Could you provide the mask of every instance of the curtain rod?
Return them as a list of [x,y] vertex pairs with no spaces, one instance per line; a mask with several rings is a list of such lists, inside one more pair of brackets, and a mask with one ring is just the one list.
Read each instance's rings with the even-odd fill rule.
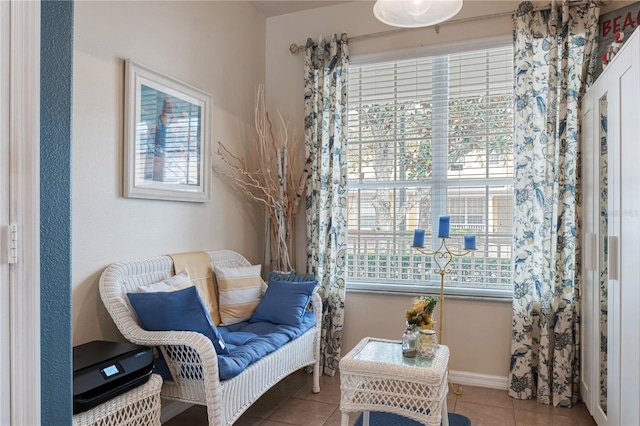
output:
[[[456,24],[483,19],[481,20],[498,18],[506,16],[512,16],[517,12],[501,12],[499,13],[489,14],[476,17],[471,17],[448,20],[434,26],[436,33],[439,34],[439,29],[441,25]],[[397,28],[395,29],[389,30],[354,36],[348,39],[349,42],[360,40],[401,33],[418,29],[416,28]],[[305,50],[305,44],[300,44],[292,43],[289,48],[291,55],[297,55]],[[536,7],[530,10],[533,11],[550,10],[551,4],[546,6]],[[591,3],[591,1],[578,1],[571,3],[571,6],[577,6]],[[600,5],[609,5],[613,0],[604,0],[599,2]]]

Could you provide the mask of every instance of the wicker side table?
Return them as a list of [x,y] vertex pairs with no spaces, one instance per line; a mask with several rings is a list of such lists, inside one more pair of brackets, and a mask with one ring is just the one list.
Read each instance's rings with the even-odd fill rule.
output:
[[91,425],[100,426],[160,426],[160,420],[161,404],[160,393],[162,385],[162,377],[153,373],[146,383],[84,412],[73,416],[73,426],[87,426]]
[[349,418],[348,412],[363,411],[363,425],[368,426],[369,411],[381,411],[402,415],[427,425],[448,426],[448,417],[446,399],[448,391],[447,372],[449,349],[444,344],[438,347],[435,358],[429,359],[418,357],[405,359],[402,355],[401,342],[366,337],[340,361],[341,393],[340,409],[342,413],[342,426],[348,425]]

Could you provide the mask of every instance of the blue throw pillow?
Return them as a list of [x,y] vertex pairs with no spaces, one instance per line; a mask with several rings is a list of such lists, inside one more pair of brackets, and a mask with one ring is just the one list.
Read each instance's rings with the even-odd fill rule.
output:
[[181,290],[169,292],[127,293],[130,302],[141,321],[144,328],[150,331],[191,331],[198,332],[208,337],[212,342],[218,355],[229,353],[222,337],[212,320],[194,285]]
[[249,322],[269,322],[280,325],[289,325],[297,327],[301,325],[303,316],[307,305],[312,294],[317,284],[317,281],[300,282],[272,281],[269,284],[266,292],[252,316]]
[[311,281],[315,278],[312,274],[300,275],[296,275],[295,271],[291,271],[288,273],[274,271],[267,273],[266,278],[269,283],[272,281],[291,282],[306,282]]

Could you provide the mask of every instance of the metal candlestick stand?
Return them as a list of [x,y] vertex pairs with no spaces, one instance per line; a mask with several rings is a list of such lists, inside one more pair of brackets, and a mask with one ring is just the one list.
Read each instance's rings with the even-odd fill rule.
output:
[[[451,273],[449,266],[454,257],[460,257],[469,254],[471,250],[468,250],[462,253],[454,253],[446,246],[446,238],[441,238],[442,241],[438,249],[432,252],[426,251],[424,247],[411,246],[423,255],[432,256],[438,267],[433,272],[440,275],[440,295],[439,326],[438,343],[443,344],[443,323],[444,301],[444,279],[445,275]],[[462,387],[456,388],[450,378],[448,378],[449,384],[456,395],[462,395]]]

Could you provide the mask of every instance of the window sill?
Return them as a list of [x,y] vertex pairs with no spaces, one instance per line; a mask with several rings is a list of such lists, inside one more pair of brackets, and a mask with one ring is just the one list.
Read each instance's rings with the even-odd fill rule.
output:
[[[399,284],[394,284],[355,282],[347,282],[346,291],[350,293],[361,293],[387,295],[418,296],[432,295],[439,296],[441,287],[437,286],[420,285],[409,283],[405,285]],[[506,302],[511,303],[513,299],[511,290],[493,289],[482,289],[445,286],[445,298],[450,299],[459,299]]]

